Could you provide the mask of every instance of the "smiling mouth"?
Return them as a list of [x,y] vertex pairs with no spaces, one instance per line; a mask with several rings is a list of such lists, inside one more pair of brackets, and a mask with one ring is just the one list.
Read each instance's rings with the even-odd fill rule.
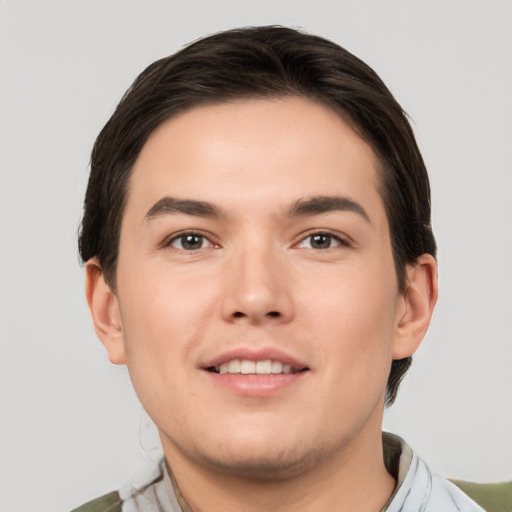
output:
[[285,364],[280,361],[271,359],[255,361],[242,359],[233,359],[233,360],[223,363],[217,366],[210,366],[204,369],[210,372],[220,374],[265,375],[294,374],[310,370],[306,367],[300,368]]

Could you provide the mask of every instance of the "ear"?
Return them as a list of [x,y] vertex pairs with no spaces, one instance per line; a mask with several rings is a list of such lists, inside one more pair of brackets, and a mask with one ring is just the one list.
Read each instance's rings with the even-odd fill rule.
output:
[[126,358],[123,331],[121,317],[117,297],[110,287],[105,281],[101,266],[96,258],[92,258],[85,264],[86,274],[86,297],[92,317],[96,333],[102,343],[105,347],[110,361],[115,364],[126,364]]
[[403,305],[398,310],[395,341],[393,349],[393,359],[401,359],[411,356],[419,347],[428,329],[438,295],[437,265],[434,257],[428,254],[424,254],[419,257],[415,263],[407,266],[406,271],[406,288],[403,295]]

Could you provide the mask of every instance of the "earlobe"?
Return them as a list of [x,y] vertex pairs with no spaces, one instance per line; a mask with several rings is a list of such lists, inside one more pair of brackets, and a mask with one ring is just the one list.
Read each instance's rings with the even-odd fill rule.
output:
[[117,297],[106,282],[100,265],[96,258],[87,261],[85,266],[86,272],[86,296],[97,336],[105,347],[110,361],[115,364],[125,364],[126,360],[122,322]]
[[404,305],[399,312],[397,320],[395,341],[393,353],[393,359],[401,359],[411,356],[418,348],[428,329],[436,302],[438,294],[437,271],[437,265],[434,257],[429,254],[424,254],[419,257],[415,263],[407,266],[406,287],[403,296]]

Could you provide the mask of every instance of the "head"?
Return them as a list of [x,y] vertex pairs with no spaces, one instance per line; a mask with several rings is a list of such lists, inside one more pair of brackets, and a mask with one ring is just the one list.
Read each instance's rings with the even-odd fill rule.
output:
[[[373,70],[352,54],[330,41],[294,30],[280,27],[262,27],[227,31],[198,40],[175,54],[155,62],[142,72],[122,99],[114,113],[97,138],[91,157],[91,172],[85,199],[84,214],[79,240],[80,253],[84,262],[96,257],[100,265],[106,282],[115,292],[121,226],[134,164],[150,135],[167,120],[198,107],[248,99],[305,98],[324,106],[345,121],[373,149],[378,167],[378,190],[385,206],[398,289],[402,292],[406,285],[406,266],[415,262],[420,255],[429,254],[435,257],[436,247],[430,221],[430,192],[427,171],[406,116],[390,92]],[[386,402],[390,405],[395,399],[398,387],[411,362],[411,357],[393,361],[387,385]]]

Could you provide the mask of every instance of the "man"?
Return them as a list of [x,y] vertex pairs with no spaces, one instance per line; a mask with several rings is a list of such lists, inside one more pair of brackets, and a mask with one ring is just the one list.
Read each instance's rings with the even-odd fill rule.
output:
[[400,438],[381,433],[384,406],[393,402],[400,382],[426,332],[437,297],[436,248],[430,224],[430,193],[427,173],[411,129],[399,105],[375,73],[354,56],[329,41],[278,26],[227,31],[196,42],[171,57],[155,62],[138,77],[97,139],[93,150],[79,252],[86,263],[87,297],[97,333],[114,364],[126,364],[139,399],[158,428],[165,457],[157,474],[85,506],[82,510],[235,511],[294,510],[399,511],[477,511],[482,509],[452,484],[434,475]]

